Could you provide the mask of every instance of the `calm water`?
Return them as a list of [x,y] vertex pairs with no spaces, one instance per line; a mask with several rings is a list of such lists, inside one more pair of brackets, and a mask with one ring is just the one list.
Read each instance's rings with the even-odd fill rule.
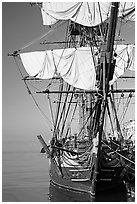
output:
[[[79,196],[78,200],[67,192],[62,189],[57,188],[53,185],[50,185],[50,181],[48,171],[48,160],[45,154],[40,154],[39,152],[41,148],[38,141],[34,139],[34,141],[9,141],[3,142],[3,163],[2,168],[3,172],[2,185],[2,201],[5,202],[47,202],[51,201],[62,202],[69,201],[73,202],[74,201],[86,201],[86,197],[81,197]],[[97,195],[96,201],[101,202],[126,202],[130,201],[134,202],[135,195],[134,192],[134,187],[130,186],[131,191],[127,194],[124,187],[122,186],[118,188],[106,193],[101,193]]]
[[49,185],[48,164],[48,160],[44,154],[40,154],[39,152],[41,147],[38,140],[37,139],[33,141],[19,141],[13,142],[11,141],[3,143],[3,164],[2,168],[3,172],[2,185],[3,189],[2,190],[2,201],[4,202],[8,202],[12,201],[17,202],[44,202],[44,201],[48,202],[49,200],[49,195],[48,197],[49,189]]

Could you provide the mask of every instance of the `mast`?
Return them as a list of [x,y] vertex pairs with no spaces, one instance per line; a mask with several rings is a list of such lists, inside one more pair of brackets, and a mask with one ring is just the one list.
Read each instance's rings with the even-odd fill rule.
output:
[[97,124],[96,122],[97,129],[96,136],[98,140],[98,150],[96,155],[95,156],[95,165],[93,179],[92,181],[94,186],[94,192],[96,188],[96,182],[98,174],[99,168],[100,159],[101,143],[103,131],[104,121],[104,119],[106,111],[107,98],[109,89],[109,81],[110,71],[112,64],[113,48],[115,36],[116,27],[118,10],[119,3],[117,2],[112,2],[111,9],[110,19],[108,35],[107,41],[106,43],[105,41],[101,51],[101,55],[100,64],[101,62],[100,69],[102,65],[102,72],[100,71],[101,77],[100,75],[101,82],[100,89],[100,93],[102,90],[102,98],[101,100],[98,96],[99,103],[97,113]]
[[112,64],[113,48],[115,36],[116,29],[117,19],[118,10],[119,2],[112,2],[111,11],[109,27],[108,36],[106,47],[105,53],[103,50],[103,56],[101,60],[103,60],[103,79],[102,83],[103,90],[103,94],[102,109],[100,117],[99,132],[99,144],[98,157],[100,153],[101,143],[102,135],[104,122],[104,118],[106,109],[107,98],[109,89],[109,81],[110,71]]
[[97,142],[98,144],[98,150],[95,150],[93,156],[92,160],[94,164],[94,169],[92,177],[92,186],[93,186],[92,190],[94,194],[96,190],[97,175],[98,177],[100,159],[101,143],[103,131],[104,121],[104,119],[106,111],[107,99],[109,88],[110,69],[113,63],[112,64],[113,51],[113,47],[114,43],[117,19],[118,9],[119,3],[117,2],[112,2],[111,9],[110,20],[108,33],[107,40],[107,42],[105,38],[101,48],[101,50],[99,64],[99,73],[100,71],[99,81],[100,83],[99,92],[102,96],[101,98],[99,94],[97,97],[97,100],[98,104],[95,115],[96,117],[94,124],[95,124],[93,132],[93,137],[95,148],[97,147]]

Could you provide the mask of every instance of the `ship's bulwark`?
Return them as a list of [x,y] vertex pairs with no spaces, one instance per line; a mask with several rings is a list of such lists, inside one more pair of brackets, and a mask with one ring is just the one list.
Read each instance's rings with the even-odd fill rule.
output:
[[[63,202],[71,201],[74,202],[100,202],[107,201],[112,202],[110,201],[118,202],[120,201],[125,202],[127,198],[125,185],[119,179],[119,184],[116,177],[111,183],[108,179],[108,181],[101,181],[97,183],[96,190],[96,194],[92,195],[92,183],[90,180],[81,182],[73,181],[72,183],[71,176],[71,169],[73,173],[72,168],[68,168],[62,169],[63,173],[64,173],[64,177],[58,175],[58,172],[55,165],[51,161],[50,166],[50,179],[51,177],[50,185],[49,189],[50,201]],[[121,170],[119,167],[117,170],[117,175]],[[108,178],[107,173],[105,172],[106,177]],[[115,178],[116,174],[114,174]]]
[[[75,194],[75,193],[84,194],[82,195],[88,194],[91,199],[94,200],[97,193],[111,189],[120,185],[123,184],[122,179],[120,179],[120,175],[122,171],[123,167],[119,166],[117,163],[118,167],[112,168],[110,163],[110,167],[104,168],[106,167],[102,167],[102,169],[100,169],[98,178],[97,187],[96,182],[92,174],[93,169],[91,168],[83,168],[79,166],[75,167],[71,166],[72,167],[61,167],[60,170],[60,174],[57,167],[55,163],[51,160],[50,165],[50,175],[51,181],[55,186],[71,192]],[[95,187],[96,185],[96,190],[95,192]]]

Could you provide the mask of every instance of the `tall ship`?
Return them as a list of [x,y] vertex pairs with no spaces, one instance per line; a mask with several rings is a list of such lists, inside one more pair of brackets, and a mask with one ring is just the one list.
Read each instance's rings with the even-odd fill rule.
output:
[[[43,25],[47,31],[41,36],[9,55],[13,57],[17,63],[22,77],[27,89],[35,104],[40,111],[47,119],[38,102],[39,98],[47,96],[46,109],[48,102],[52,124],[52,136],[49,143],[45,136],[37,136],[42,145],[41,153],[47,153],[50,163],[49,172],[51,181],[56,187],[65,189],[74,194],[88,195],[92,202],[98,192],[118,186],[124,179],[128,169],[131,167],[134,172],[135,162],[129,156],[131,148],[125,142],[123,127],[130,103],[134,97],[135,92],[134,87],[120,87],[118,81],[134,79],[134,63],[135,43],[134,39],[135,31],[135,2],[48,2],[40,3],[30,3],[37,6],[41,14]],[[39,41],[39,49],[28,51],[31,46]],[[22,67],[26,69],[22,73]],[[30,90],[32,86],[35,91]],[[47,37],[52,34],[52,38]],[[126,164],[129,168],[125,169]],[[60,31],[61,35],[56,33]],[[121,102],[125,99],[125,103]]]

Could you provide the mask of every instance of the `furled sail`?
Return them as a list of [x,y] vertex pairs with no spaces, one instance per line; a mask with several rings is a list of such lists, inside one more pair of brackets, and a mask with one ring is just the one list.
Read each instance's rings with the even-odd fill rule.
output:
[[[43,25],[50,25],[54,24],[60,20],[71,20],[79,24],[90,27],[98,25],[103,22],[108,18],[110,14],[110,10],[111,2],[44,2],[42,5],[41,11],[43,20]],[[135,8],[135,3],[133,2],[122,2],[120,3],[119,12],[119,16],[124,16],[128,17],[128,16],[132,17],[132,21],[134,18],[134,16],[131,11]]]
[[24,67],[29,75],[37,78],[44,79],[49,79],[56,76],[60,75],[64,80],[65,81],[71,85],[77,88],[88,90],[95,90],[96,77],[95,68],[92,55],[89,47],[82,47],[80,48],[72,48],[51,50],[35,52],[23,53],[20,54],[21,59],[24,66]]

